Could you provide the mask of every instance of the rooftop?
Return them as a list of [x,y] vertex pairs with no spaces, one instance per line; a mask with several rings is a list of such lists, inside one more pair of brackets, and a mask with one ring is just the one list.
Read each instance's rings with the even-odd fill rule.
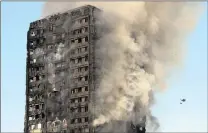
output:
[[57,12],[47,16],[38,20],[31,22],[31,24],[38,23],[45,20],[49,20],[50,18],[55,16],[58,15],[70,14],[77,11],[81,9],[91,8],[95,8],[99,10],[100,12],[101,10],[100,9],[94,6],[90,5],[84,5],[82,6],[68,10],[60,12]]

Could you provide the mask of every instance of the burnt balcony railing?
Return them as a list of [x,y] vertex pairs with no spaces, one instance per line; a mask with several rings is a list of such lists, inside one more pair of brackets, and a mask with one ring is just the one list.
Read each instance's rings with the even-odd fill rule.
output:
[[70,107],[73,107],[84,106],[88,105],[88,101],[83,102],[73,103],[70,103]]
[[72,30],[75,30],[82,27],[87,26],[90,24],[87,22],[79,23],[78,21],[76,24],[75,22],[72,26]]
[[88,117],[90,113],[88,112],[75,112],[71,113],[71,115],[72,118],[83,117]]
[[77,87],[81,87],[87,85],[88,85],[88,81],[81,81],[79,82],[71,83],[70,86],[72,88]]
[[76,43],[71,43],[72,47],[75,48],[84,46],[88,46],[90,44],[87,42],[78,43],[74,42]]
[[90,33],[88,32],[83,32],[85,33],[72,34],[71,32],[70,37],[71,38],[76,38],[84,36],[86,36]]
[[36,76],[37,75],[44,75],[46,71],[47,70],[41,70],[37,71],[33,71],[29,72],[29,76],[32,77]]
[[70,54],[70,58],[76,58],[82,56],[80,57],[87,55],[88,53],[88,51],[84,51],[80,53]]
[[85,92],[80,92],[71,94],[70,97],[70,98],[74,98],[84,96],[88,96],[89,92],[90,91],[83,91]]
[[87,71],[81,72],[77,72],[72,74],[73,79],[74,78],[82,76],[85,76],[89,74],[89,73],[88,69]]
[[76,123],[70,124],[70,126],[71,128],[84,126],[88,126],[90,124],[87,122],[83,122],[85,123]]
[[76,68],[76,67],[89,65],[89,62],[87,61],[83,61],[85,62],[76,63],[72,63],[70,64],[70,68]]

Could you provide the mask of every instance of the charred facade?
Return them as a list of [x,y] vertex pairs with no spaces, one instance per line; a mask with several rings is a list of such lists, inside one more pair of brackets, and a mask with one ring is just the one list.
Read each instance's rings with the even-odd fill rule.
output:
[[95,42],[97,38],[95,20],[96,20],[95,13],[100,12],[100,10],[92,6],[87,5],[87,6],[80,7],[66,12],[53,15],[31,23],[28,33],[27,48],[26,86],[26,97],[25,124],[24,131],[25,133],[32,132],[65,132],[69,133],[86,132],[96,132],[91,124],[95,116],[91,112],[96,105],[94,101],[95,97],[96,84],[95,69],[96,63],[95,56]]

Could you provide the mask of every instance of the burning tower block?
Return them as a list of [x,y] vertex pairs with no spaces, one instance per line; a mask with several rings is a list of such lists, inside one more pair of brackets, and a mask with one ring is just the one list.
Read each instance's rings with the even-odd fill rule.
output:
[[[26,97],[25,120],[24,133],[33,132],[65,132],[69,133],[84,132],[98,132],[92,125],[92,121],[96,118],[93,114],[93,110],[96,106],[95,101],[95,92],[99,83],[95,70],[99,63],[96,59],[95,45],[98,38],[96,31],[96,14],[102,11],[94,6],[86,5],[66,12],[55,14],[31,23],[28,31],[27,50],[26,81]],[[128,125],[127,121],[124,125]],[[135,132],[135,130],[130,132]]]

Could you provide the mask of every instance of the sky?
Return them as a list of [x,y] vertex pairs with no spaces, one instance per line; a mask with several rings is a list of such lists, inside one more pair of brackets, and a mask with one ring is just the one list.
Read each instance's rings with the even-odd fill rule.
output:
[[[153,108],[153,114],[157,117],[161,125],[160,130],[166,132],[207,132],[207,4],[204,2],[205,9],[201,16],[195,29],[187,39],[185,55],[184,63],[182,68],[176,72],[174,72],[168,80],[169,84],[167,90],[156,95],[156,99],[157,101]],[[29,27],[29,23],[40,18],[43,2],[2,2],[1,5],[1,132],[22,132],[24,128],[25,99],[26,79],[26,54],[27,32]],[[185,98],[188,100],[184,104],[180,104],[180,98]]]

